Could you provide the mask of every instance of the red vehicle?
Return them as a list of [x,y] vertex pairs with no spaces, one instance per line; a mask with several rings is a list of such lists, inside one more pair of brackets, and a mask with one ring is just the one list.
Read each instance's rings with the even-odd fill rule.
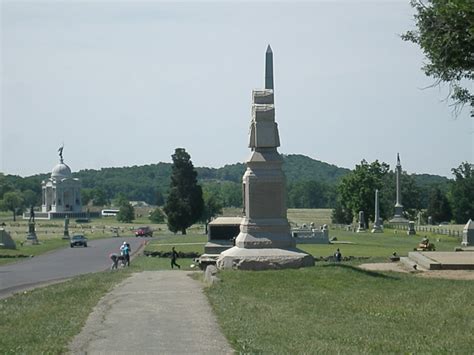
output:
[[138,237],[151,237],[153,236],[153,232],[149,227],[145,226],[146,227],[139,227],[135,232],[135,236]]

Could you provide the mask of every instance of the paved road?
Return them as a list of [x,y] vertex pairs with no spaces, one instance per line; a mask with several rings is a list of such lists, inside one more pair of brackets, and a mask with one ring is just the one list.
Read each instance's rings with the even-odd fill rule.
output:
[[70,353],[75,354],[175,354],[234,354],[232,349],[222,334],[208,301],[202,290],[202,283],[191,279],[185,271],[172,270],[174,271],[149,271],[133,274],[101,299],[90,315],[80,334],[75,337],[69,346]]
[[82,274],[100,271],[110,267],[111,263],[108,255],[113,252],[118,252],[121,244],[124,240],[129,241],[133,254],[146,239],[131,237],[121,238],[113,238],[94,240],[89,240],[87,249],[80,247],[59,249],[27,260],[11,264],[0,266],[0,298],[6,297],[14,292],[34,287],[43,284],[65,279]]

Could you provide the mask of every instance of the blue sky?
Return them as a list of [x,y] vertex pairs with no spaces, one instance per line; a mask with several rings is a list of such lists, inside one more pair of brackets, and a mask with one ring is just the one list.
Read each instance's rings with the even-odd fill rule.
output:
[[404,169],[411,173],[430,173],[451,177],[450,169],[465,161],[473,162],[474,151],[473,122],[466,109],[456,118],[446,98],[447,88],[424,89],[434,82],[420,71],[424,58],[418,47],[400,40],[399,34],[414,27],[413,12],[408,1],[345,1],[268,2],[239,2],[93,1],[49,2],[1,1],[1,131],[0,172],[24,175],[50,171],[58,160],[57,150],[64,141],[64,160],[74,171],[114,166],[128,166],[169,162],[176,146],[186,148],[196,166],[218,167],[246,160],[249,155],[247,135],[250,121],[251,89],[263,87],[265,50],[269,42],[274,50],[275,104],[281,142],[280,153],[302,154],[343,167],[352,168],[363,159],[385,161],[393,167],[399,151]]

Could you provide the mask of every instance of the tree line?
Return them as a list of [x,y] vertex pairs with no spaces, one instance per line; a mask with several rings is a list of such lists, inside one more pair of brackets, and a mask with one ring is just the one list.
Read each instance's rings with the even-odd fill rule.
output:
[[[374,192],[376,187],[380,192],[381,215],[388,219],[393,211],[395,195],[395,173],[389,169],[388,164],[376,161],[370,164],[364,160],[352,170],[341,168],[300,155],[284,155],[284,170],[287,177],[287,199],[289,208],[334,208],[333,218],[335,222],[345,223],[354,218],[359,210],[364,210],[367,218],[373,218]],[[81,193],[83,205],[100,206],[119,205],[125,201],[144,201],[152,205],[164,206],[171,194],[170,182],[173,178],[175,162],[119,168],[107,168],[99,170],[85,170],[72,174],[81,180],[83,187]],[[451,220],[462,221],[473,210],[466,207],[469,194],[472,175],[469,164],[465,163],[453,170],[454,180],[435,175],[402,173],[402,200],[408,218],[414,219],[421,209],[432,216],[435,221]],[[196,180],[201,188],[204,204],[208,209],[207,216],[218,207],[242,207],[242,191],[241,180],[245,170],[245,164],[238,163],[219,168],[193,167],[196,173]],[[24,178],[17,176],[0,174],[0,209],[20,212],[32,205],[39,206],[41,202],[41,181],[48,178],[50,174],[40,174]],[[157,214],[158,218],[163,218],[162,214]]]
[[[405,172],[401,174],[401,201],[404,208],[405,217],[411,220],[415,220],[420,216],[426,224],[430,216],[433,223],[437,223],[454,221],[459,224],[465,224],[470,218],[474,220],[474,171],[471,164],[465,162],[452,169],[455,179],[444,181],[417,175],[410,175]],[[337,188],[336,206],[333,210],[332,218],[333,222],[349,224],[357,217],[359,211],[364,211],[366,226],[369,221],[374,221],[375,209],[375,190],[379,189],[379,203],[381,218],[388,221],[393,214],[396,192],[395,173],[389,170],[389,165],[377,160],[371,163],[363,160],[350,173],[343,177]]]

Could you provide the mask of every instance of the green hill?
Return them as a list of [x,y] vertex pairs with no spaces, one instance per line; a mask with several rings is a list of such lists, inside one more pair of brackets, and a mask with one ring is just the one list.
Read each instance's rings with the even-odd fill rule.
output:
[[[120,193],[124,194],[129,200],[144,201],[150,204],[161,204],[166,197],[170,179],[172,163],[161,163],[140,166],[107,168],[103,168],[99,170],[87,169],[72,174],[81,180],[83,189],[82,194],[84,202],[94,199],[102,201],[98,204],[106,204]],[[341,178],[352,170],[319,161],[303,155],[292,154],[283,156],[283,169],[287,177],[288,191],[300,196],[309,188],[329,194],[318,205],[330,206],[335,192],[335,187]],[[204,189],[216,191],[221,194],[227,205],[239,205],[241,201],[241,180],[246,168],[245,163],[235,163],[219,168],[196,167],[198,178]],[[32,190],[38,197],[37,204],[40,204],[41,182],[50,175],[45,173],[23,178],[18,176],[0,174],[0,195],[9,190],[16,189],[21,191]],[[427,191],[432,185],[438,185],[443,189],[447,188],[449,179],[434,175],[423,174],[414,175],[417,183],[423,191]],[[294,202],[295,195],[289,199],[289,205],[302,203]]]

